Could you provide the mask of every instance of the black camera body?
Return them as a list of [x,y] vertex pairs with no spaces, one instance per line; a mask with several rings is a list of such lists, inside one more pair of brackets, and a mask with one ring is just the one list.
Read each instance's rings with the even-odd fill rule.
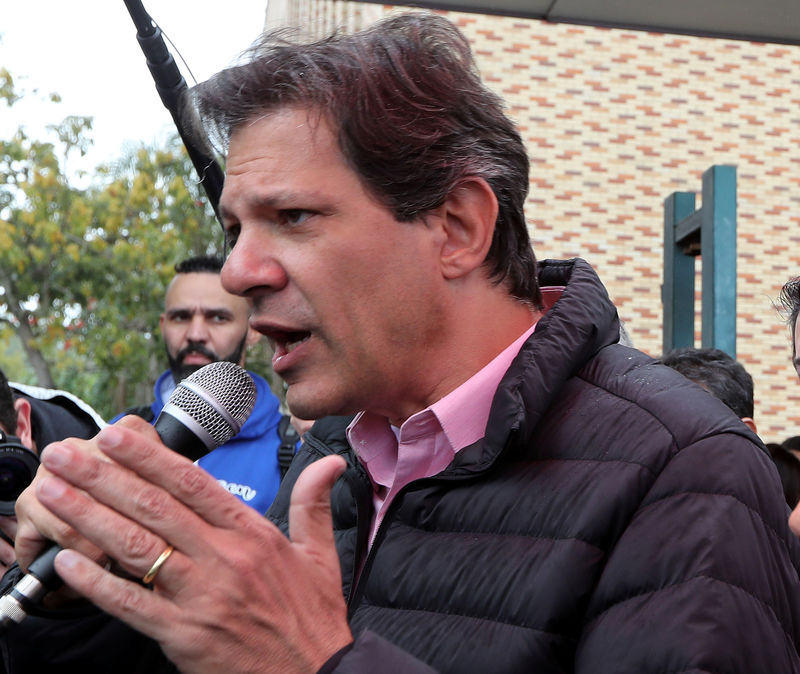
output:
[[6,433],[0,429],[0,515],[14,515],[16,500],[22,492],[32,481],[40,464],[38,456],[32,451],[22,445],[18,437]]

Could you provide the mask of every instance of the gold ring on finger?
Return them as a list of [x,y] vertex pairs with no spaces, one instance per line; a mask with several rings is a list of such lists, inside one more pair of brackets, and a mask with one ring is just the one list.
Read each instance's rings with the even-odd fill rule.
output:
[[142,583],[146,585],[151,583],[155,578],[161,568],[174,550],[173,545],[168,545],[165,549],[159,556],[151,567],[142,579]]

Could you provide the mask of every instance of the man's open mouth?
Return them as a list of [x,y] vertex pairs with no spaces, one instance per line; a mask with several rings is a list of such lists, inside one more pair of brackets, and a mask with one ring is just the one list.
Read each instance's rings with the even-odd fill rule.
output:
[[311,333],[307,331],[270,331],[267,335],[275,353],[281,355],[290,353],[300,345],[305,342],[311,337]]

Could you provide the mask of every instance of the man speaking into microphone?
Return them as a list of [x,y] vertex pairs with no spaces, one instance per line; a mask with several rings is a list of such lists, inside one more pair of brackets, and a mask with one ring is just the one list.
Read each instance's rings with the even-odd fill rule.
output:
[[[595,271],[584,260],[535,261],[523,211],[529,183],[527,153],[499,98],[481,82],[464,35],[441,15],[395,15],[364,31],[307,44],[287,42],[285,33],[266,36],[247,58],[195,89],[198,113],[226,151],[226,178],[219,206],[230,252],[221,276],[225,289],[253,301],[252,325],[275,345],[274,369],[288,384],[287,401],[296,416],[319,420],[307,434],[266,519],[237,501],[203,471],[164,447],[152,428],[131,417],[102,431],[95,440],[54,443],[44,454],[43,469],[19,502],[18,559],[27,566],[51,539],[65,547],[54,566],[71,590],[158,644],[162,661],[147,671],[218,672],[674,672],[800,672],[800,545],[789,531],[778,477],[760,440],[720,403],[673,371],[621,343],[618,315]],[[125,661],[112,660],[106,671],[124,671]],[[3,644],[13,661],[13,630]]]

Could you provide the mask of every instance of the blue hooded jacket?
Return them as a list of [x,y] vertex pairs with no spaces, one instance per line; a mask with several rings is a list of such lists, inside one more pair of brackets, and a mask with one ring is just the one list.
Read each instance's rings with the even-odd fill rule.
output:
[[[196,462],[213,476],[229,491],[262,514],[269,508],[279,487],[281,477],[278,455],[280,440],[278,425],[283,415],[280,411],[278,398],[273,394],[267,381],[253,372],[249,372],[256,386],[257,396],[254,409],[238,434],[227,443],[204,456]],[[171,371],[167,370],[157,380],[154,387],[155,400],[151,406],[154,420],[159,416],[173,384]],[[124,413],[114,418],[111,423],[122,417]]]

